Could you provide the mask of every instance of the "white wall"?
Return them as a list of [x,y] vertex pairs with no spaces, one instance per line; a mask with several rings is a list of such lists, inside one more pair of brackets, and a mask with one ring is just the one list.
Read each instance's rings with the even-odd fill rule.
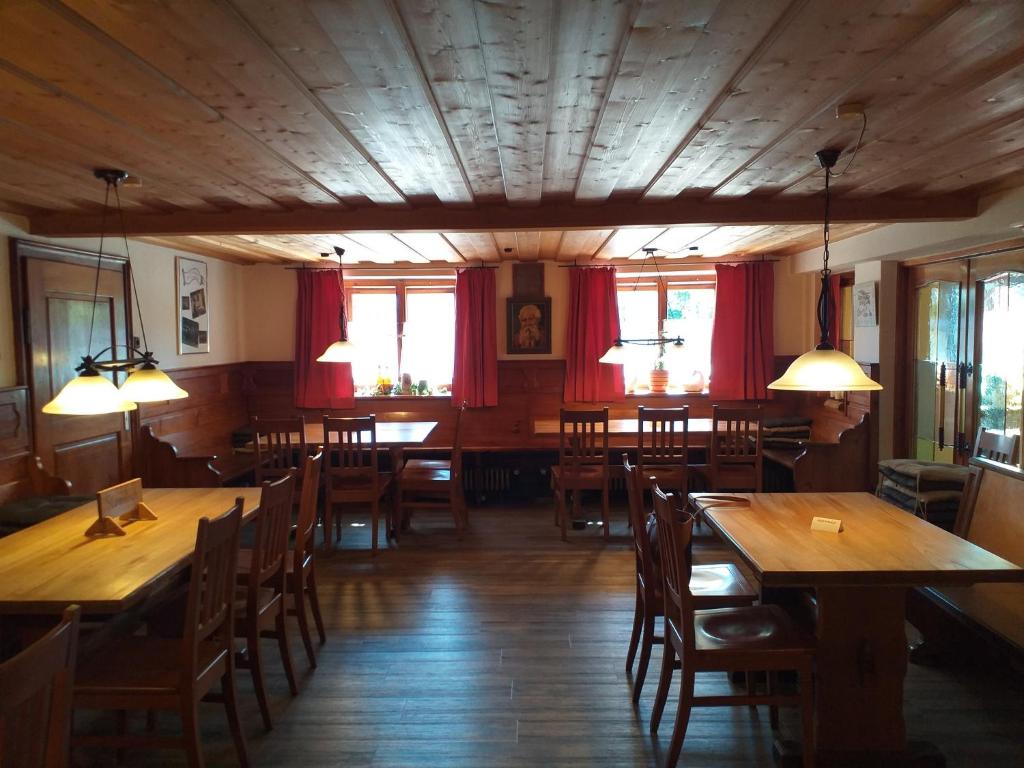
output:
[[277,265],[254,265],[243,268],[241,276],[245,300],[243,311],[245,331],[244,359],[251,361],[282,361],[294,359],[294,347],[295,309],[297,301],[297,281],[294,272]]
[[[135,241],[130,241],[131,257],[141,305],[144,312],[148,342],[162,368],[170,369],[245,361],[245,347],[243,267],[232,263]],[[210,353],[177,355],[177,322],[174,254],[188,255],[208,263],[210,328]],[[97,239],[54,239],[28,235],[26,219],[10,214],[0,213],[0,299],[0,315],[4,320],[0,335],[0,386],[16,385],[16,375],[8,249],[10,237],[48,243],[95,252],[98,246]],[[105,252],[124,256],[123,241],[108,239],[104,245]],[[141,327],[133,303],[134,332],[141,337]]]

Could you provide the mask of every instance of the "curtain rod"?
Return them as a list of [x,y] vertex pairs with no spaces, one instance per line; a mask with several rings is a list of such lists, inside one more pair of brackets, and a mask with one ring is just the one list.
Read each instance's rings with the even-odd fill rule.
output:
[[413,261],[393,264],[350,265],[322,266],[286,266],[285,270],[333,271],[348,270],[383,271],[403,270],[438,271],[448,272],[463,269],[497,269],[497,266],[464,264],[459,263],[442,266],[434,264],[418,264]]
[[[764,259],[730,260],[718,260],[712,261],[704,259],[700,261],[676,260],[669,260],[660,264],[666,269],[675,268],[682,266],[703,265],[710,267],[719,264],[775,263],[782,261],[778,258]],[[557,264],[558,268],[589,268],[612,267],[626,268],[629,264],[615,263],[587,263],[583,264]],[[639,260],[633,260],[639,264],[644,263]]]

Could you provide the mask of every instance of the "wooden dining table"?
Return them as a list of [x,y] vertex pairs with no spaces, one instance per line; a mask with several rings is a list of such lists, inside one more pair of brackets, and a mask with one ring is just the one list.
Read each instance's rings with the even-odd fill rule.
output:
[[[738,553],[764,587],[813,588],[817,604],[816,733],[819,765],[945,765],[941,754],[933,745],[907,742],[903,710],[903,686],[909,660],[905,624],[907,591],[914,586],[964,585],[981,582],[1024,582],[1024,569],[866,493],[738,494],[690,494],[690,500],[708,523]],[[811,531],[814,516],[842,520],[842,532]],[[785,764],[795,758],[796,745],[779,743],[776,752]]]
[[[630,418],[616,418],[608,420],[608,429],[609,437],[636,437],[638,433],[638,420],[635,416]],[[689,436],[705,439],[713,432],[712,418],[689,418],[687,427]],[[560,435],[560,422],[558,418],[551,419],[538,419],[533,422],[534,435]],[[682,432],[683,422],[674,422],[676,431]],[[602,431],[598,424],[598,432]]]
[[98,515],[95,500],[0,539],[0,614],[57,616],[70,604],[78,604],[85,615],[111,615],[133,610],[181,576],[188,566],[195,546],[198,522],[202,517],[217,518],[232,508],[236,498],[243,498],[243,520],[251,518],[259,508],[260,488],[216,488],[143,489],[143,500],[158,518],[123,524],[125,536],[86,537],[85,532]]
[[[428,438],[439,422],[433,421],[379,421],[375,423],[377,446],[386,448],[407,447],[422,445]],[[311,445],[324,445],[324,431],[322,422],[310,422],[305,425],[305,441]],[[367,441],[370,435],[366,432]]]

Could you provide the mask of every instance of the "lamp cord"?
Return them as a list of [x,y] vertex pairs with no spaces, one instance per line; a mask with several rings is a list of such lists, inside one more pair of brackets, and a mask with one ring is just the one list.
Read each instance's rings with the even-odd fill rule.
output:
[[136,285],[124,219],[117,186],[115,182],[114,187],[115,198],[124,244],[132,291],[134,295],[136,310],[138,315],[140,328],[142,336],[144,353],[149,353],[148,343],[145,330],[143,315],[141,309],[138,290]]
[[103,254],[103,248],[111,184],[108,180],[106,187],[103,211],[101,215],[101,232],[97,256],[97,262],[94,283],[94,290],[92,310],[88,343],[87,348],[87,356],[91,356],[93,338],[96,316],[96,309],[98,302],[98,293],[102,262]]
[[830,339],[830,290],[829,281],[831,273],[829,262],[831,200],[830,181],[832,174],[831,168],[825,167],[825,208],[823,230],[824,249],[823,254],[823,268],[821,272],[821,290],[818,303],[818,321],[821,334],[818,348],[833,348]]

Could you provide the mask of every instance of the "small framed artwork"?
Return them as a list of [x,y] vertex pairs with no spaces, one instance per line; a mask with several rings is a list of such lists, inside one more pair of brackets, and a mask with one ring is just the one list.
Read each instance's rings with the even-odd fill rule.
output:
[[209,293],[207,264],[202,261],[177,255],[175,262],[176,274],[178,316],[178,354],[209,353]]
[[551,297],[530,299],[514,298],[507,299],[507,354],[551,354]]
[[873,327],[878,325],[876,301],[877,293],[877,282],[867,282],[853,285],[853,311],[855,327]]

